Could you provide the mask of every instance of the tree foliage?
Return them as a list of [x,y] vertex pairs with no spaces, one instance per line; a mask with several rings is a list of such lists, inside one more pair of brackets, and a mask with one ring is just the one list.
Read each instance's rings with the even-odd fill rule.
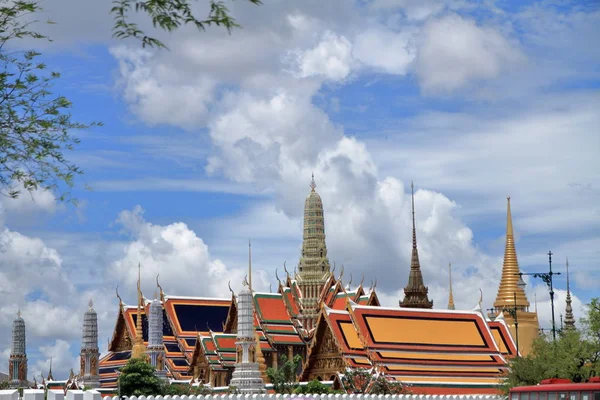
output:
[[297,394],[324,394],[345,393],[342,391],[334,390],[328,386],[319,381],[315,379],[315,380],[309,382],[308,384],[297,387],[294,392]]
[[273,389],[276,393],[289,394],[293,394],[298,387],[296,370],[298,372],[302,359],[298,354],[290,361],[286,356],[282,354],[280,363],[278,368],[268,368],[266,372],[269,379],[273,385]]
[[354,394],[409,394],[410,392],[407,387],[407,386],[396,380],[388,377],[382,374],[377,374],[371,369],[356,368],[354,369],[347,369],[345,373],[341,375],[341,382],[347,393]]
[[[130,17],[132,12],[146,14],[151,20],[154,27],[171,32],[185,25],[191,24],[201,31],[212,25],[223,26],[230,32],[232,28],[241,27],[230,14],[228,8],[222,0],[210,0],[210,11],[205,18],[201,17],[194,13],[192,0],[113,0],[111,11],[114,17],[113,36],[120,39],[129,38],[134,38],[142,42],[142,47],[150,47],[167,48],[161,41],[144,33],[137,23],[131,22]],[[246,0],[257,5],[261,4],[261,0]]]
[[531,353],[526,356],[513,359],[510,363],[510,369],[504,389],[506,393],[511,387],[538,384],[544,379],[551,378],[566,378],[576,382],[586,381],[600,371],[600,299],[595,298],[589,303],[586,317],[579,321],[577,329],[571,330],[565,329],[561,331],[554,343],[550,335],[542,335],[533,342]]
[[162,382],[155,374],[155,368],[149,364],[146,360],[132,358],[127,363],[120,371],[118,382],[121,396],[136,396],[163,395],[165,388]]
[[[86,125],[72,121],[69,109],[73,106],[66,97],[54,95],[51,90],[55,81],[61,77],[58,72],[47,72],[47,65],[39,60],[40,53],[33,50],[21,51],[19,40],[25,38],[50,39],[28,28],[34,21],[26,22],[25,18],[41,10],[37,0],[16,1],[12,0],[0,0],[0,62],[2,66],[0,73],[0,193],[14,198],[18,197],[23,189],[31,192],[39,188],[56,192],[64,183],[70,189],[73,185],[74,177],[82,173],[81,169],[66,159],[64,153],[79,143],[79,139],[70,133],[75,129],[83,129],[97,124]],[[63,192],[59,194],[60,200],[70,199],[69,193]]]

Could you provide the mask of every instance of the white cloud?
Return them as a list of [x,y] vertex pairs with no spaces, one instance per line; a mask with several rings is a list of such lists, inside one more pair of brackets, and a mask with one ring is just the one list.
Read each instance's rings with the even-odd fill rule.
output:
[[322,39],[316,47],[310,49],[291,51],[288,56],[293,64],[293,68],[299,70],[295,73],[302,78],[316,76],[320,76],[330,80],[337,81],[343,80],[350,74],[352,58],[351,55],[351,44],[349,40],[330,31],[326,31]]
[[28,372],[32,378],[35,377],[39,383],[41,380],[40,375],[46,378],[50,368],[50,359],[51,359],[53,375],[55,379],[66,379],[67,375],[58,376],[58,373],[72,369],[76,373],[78,373],[79,367],[79,357],[74,357],[72,352],[77,350],[78,346],[73,346],[68,342],[64,340],[56,340],[53,345],[44,345],[39,347],[40,357],[35,363],[29,365]]
[[243,269],[231,269],[218,259],[212,259],[204,241],[200,238],[182,222],[173,223],[166,226],[155,225],[143,219],[143,209],[137,205],[133,210],[121,212],[117,221],[123,228],[124,232],[131,236],[132,241],[125,246],[123,256],[111,264],[108,271],[115,281],[124,282],[123,289],[125,293],[133,294],[136,286],[138,267],[140,263],[143,278],[142,283],[142,290],[154,289],[145,293],[145,297],[151,297],[156,287],[155,278],[160,273],[161,285],[166,292],[179,295],[227,297],[227,282],[230,278],[233,285],[238,285],[243,279],[245,273]]
[[21,192],[18,198],[11,198],[4,195],[0,195],[0,226],[7,224],[23,224],[24,222],[37,221],[41,216],[54,214],[60,207],[51,191],[47,190],[37,189],[30,192],[26,190],[21,186]]
[[[400,9],[406,16],[410,20],[416,20],[421,21],[426,19],[443,11],[446,7],[445,1],[435,0],[374,0],[370,3],[370,7],[375,10],[388,12],[391,10]],[[455,1],[455,5],[461,2]]]
[[142,50],[135,50],[122,46],[112,48],[111,52],[115,58],[119,59],[119,67],[121,76],[120,83],[123,87],[124,97],[130,103],[133,112],[150,125],[165,123],[187,128],[193,128],[204,121],[208,112],[208,105],[214,99],[215,81],[209,77],[200,74],[193,76],[179,72],[167,64],[153,63],[148,62],[153,53]]
[[400,32],[395,32],[385,28],[372,28],[358,34],[355,39],[355,47],[353,51],[353,56],[365,65],[386,73],[400,75],[405,75],[410,65],[415,57],[415,51],[413,41],[417,32],[413,29],[405,29]]
[[524,56],[515,44],[510,42],[498,31],[490,27],[479,26],[472,20],[453,14],[436,19],[428,21],[423,28],[419,42],[415,70],[424,91],[429,93],[442,92],[451,92],[461,87],[483,79],[488,79],[496,77],[524,60]]

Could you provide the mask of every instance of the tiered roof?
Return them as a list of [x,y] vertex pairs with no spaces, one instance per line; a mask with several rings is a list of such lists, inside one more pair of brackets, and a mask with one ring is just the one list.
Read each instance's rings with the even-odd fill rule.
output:
[[[166,358],[166,365],[169,377],[179,380],[191,379],[190,368],[199,335],[210,335],[212,330],[221,332],[229,309],[230,299],[222,299],[195,297],[169,296],[162,295],[163,314],[163,336]],[[113,337],[109,345],[108,352],[100,361],[100,378],[102,387],[116,387],[117,370],[125,365],[131,356],[131,344],[135,335],[137,315],[137,306],[128,306],[121,303]],[[147,346],[148,335],[146,317],[150,301],[144,299],[145,306],[142,310],[142,334],[144,342]]]
[[[317,326],[317,337],[324,337],[327,329],[333,334],[340,355],[347,367],[375,368],[379,372],[413,386],[415,392],[433,393],[443,386],[445,393],[496,393],[507,369],[506,358],[516,355],[516,347],[503,321],[488,322],[479,311],[437,310],[364,306],[348,300],[345,309],[335,309],[324,307]],[[315,340],[309,348],[302,379],[307,379],[318,357],[318,345]]]

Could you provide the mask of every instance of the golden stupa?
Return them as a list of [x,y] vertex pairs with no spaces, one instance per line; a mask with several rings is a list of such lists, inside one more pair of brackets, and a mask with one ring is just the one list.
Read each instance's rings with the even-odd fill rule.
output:
[[[496,316],[503,310],[512,309],[516,309],[518,327],[519,347],[519,352],[525,356],[530,352],[533,340],[538,336],[539,326],[537,312],[529,312],[530,303],[527,299],[524,289],[518,286],[520,271],[515,246],[510,201],[510,196],[507,199],[507,219],[505,252],[504,257],[501,281],[499,287],[497,296],[494,305],[494,313],[492,317]],[[515,321],[508,311],[504,311],[504,318],[514,339],[517,335]]]

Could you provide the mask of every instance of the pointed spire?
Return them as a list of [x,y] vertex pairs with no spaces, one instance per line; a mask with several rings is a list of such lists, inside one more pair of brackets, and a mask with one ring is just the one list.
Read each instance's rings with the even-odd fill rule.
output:
[[516,306],[519,310],[523,311],[527,310],[530,304],[523,289],[518,286],[519,276],[520,271],[515,247],[513,225],[512,219],[510,197],[507,197],[507,209],[506,238],[505,251],[502,271],[502,275],[494,307],[495,309],[510,308],[515,306],[514,301],[514,293],[516,293]]
[[451,310],[455,310],[452,287],[452,272],[451,263],[449,263],[449,290],[448,309]]
[[46,380],[50,381],[53,380],[54,380],[52,373],[52,355],[50,358],[50,362],[49,371]]
[[575,325],[575,319],[573,314],[571,294],[570,290],[569,269],[568,257],[566,260],[567,286],[566,303],[565,319],[564,322],[566,329],[574,329]]
[[407,286],[404,289],[405,296],[404,300],[400,302],[400,307],[421,308],[431,309],[433,306],[433,301],[428,299],[428,289],[424,284],[418,254],[416,235],[415,213],[414,200],[414,185],[412,181],[411,182],[412,223],[412,250],[410,272]]
[[314,173],[312,173],[312,177],[310,185],[311,191],[314,192],[317,185],[316,184],[314,178]]
[[412,181],[411,182],[411,190],[412,220],[412,247],[413,249],[417,249],[416,229],[415,218],[414,196],[414,185]]
[[143,341],[142,318],[142,313],[143,299],[141,291],[141,263],[138,263],[138,270],[137,291],[138,301],[136,319],[136,331],[132,353],[132,358],[141,358],[145,356],[145,346]]
[[251,242],[249,238],[249,243],[248,264],[248,285],[250,290],[252,291],[252,263],[251,246]]

